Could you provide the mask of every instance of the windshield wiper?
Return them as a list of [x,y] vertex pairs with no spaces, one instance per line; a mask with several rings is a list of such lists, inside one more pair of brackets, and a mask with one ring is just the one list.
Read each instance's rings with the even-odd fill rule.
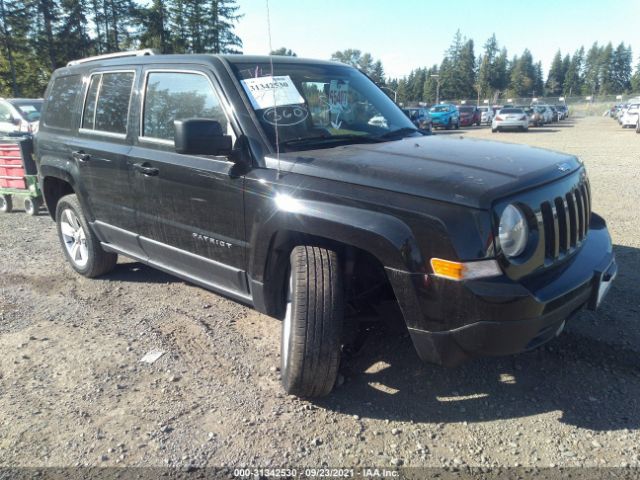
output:
[[379,140],[394,138],[396,137],[403,138],[413,133],[420,133],[420,130],[412,127],[403,127],[386,133],[375,138],[381,139]]
[[327,135],[307,137],[302,137],[279,142],[279,146],[302,146],[337,142],[348,141],[354,143],[377,143],[383,141],[385,141],[379,137],[375,137],[368,135],[346,134],[342,135]]

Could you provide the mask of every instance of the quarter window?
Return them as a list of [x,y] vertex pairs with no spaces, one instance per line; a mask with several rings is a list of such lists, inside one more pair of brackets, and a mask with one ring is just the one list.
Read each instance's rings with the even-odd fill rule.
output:
[[130,99],[135,75],[134,72],[112,72],[92,75],[84,106],[82,124],[83,129],[126,135]]
[[79,75],[70,75],[72,76],[59,77],[55,79],[47,98],[47,105],[45,115],[44,124],[48,126],[65,129],[72,129],[71,123],[73,110],[75,103],[81,84]]
[[174,121],[191,118],[203,118],[216,120],[221,124],[223,131],[228,131],[228,122],[222,106],[209,81],[205,76],[193,73],[165,72],[149,72],[147,80],[143,114],[142,131],[143,137],[173,141],[175,130]]

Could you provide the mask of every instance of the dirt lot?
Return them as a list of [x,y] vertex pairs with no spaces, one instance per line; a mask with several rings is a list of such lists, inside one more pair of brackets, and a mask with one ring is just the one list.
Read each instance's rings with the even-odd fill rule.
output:
[[[522,133],[493,134],[485,127],[442,133],[530,144],[580,155],[589,168],[595,209],[608,220],[620,266],[619,278],[599,313],[582,312],[560,337],[543,349],[514,357],[482,359],[452,370],[420,363],[404,330],[383,326],[368,337],[363,352],[343,362],[344,383],[328,398],[310,403],[283,394],[279,382],[279,322],[221,297],[123,258],[114,273],[95,281],[76,276],[63,260],[53,223],[45,214],[33,219],[18,211],[0,218],[0,466],[144,465],[149,466],[419,466],[468,465],[481,466],[548,465],[640,466],[640,150],[640,135],[621,129],[610,119],[584,118]],[[139,363],[142,356],[155,347],[167,352],[153,364]]]

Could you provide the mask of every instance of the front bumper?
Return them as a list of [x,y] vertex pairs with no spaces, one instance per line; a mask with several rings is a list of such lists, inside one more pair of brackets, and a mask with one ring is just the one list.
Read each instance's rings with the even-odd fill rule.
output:
[[566,320],[585,307],[595,309],[606,293],[617,272],[617,268],[609,234],[603,219],[594,214],[589,232],[579,251],[563,263],[542,273],[515,282],[505,276],[462,282],[455,282],[430,276],[425,280],[424,274],[416,274],[387,269],[416,350],[424,361],[450,366],[455,366],[472,357],[514,354],[534,348],[550,340],[562,331]]

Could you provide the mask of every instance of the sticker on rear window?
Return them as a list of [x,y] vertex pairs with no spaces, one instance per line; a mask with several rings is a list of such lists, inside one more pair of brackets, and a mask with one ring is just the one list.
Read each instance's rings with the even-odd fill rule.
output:
[[258,110],[287,105],[304,104],[304,100],[291,80],[290,76],[267,76],[263,77],[243,79],[241,82],[251,102],[254,109]]

